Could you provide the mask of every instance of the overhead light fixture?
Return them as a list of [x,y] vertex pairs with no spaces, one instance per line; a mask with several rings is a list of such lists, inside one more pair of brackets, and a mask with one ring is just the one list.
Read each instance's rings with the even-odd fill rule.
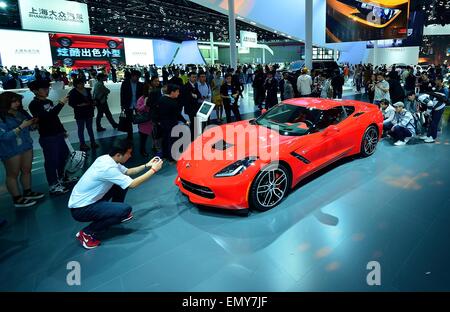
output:
[[252,21],[251,20],[250,24],[255,25],[256,25],[256,23]]
[[7,8],[7,4],[5,2],[1,1],[0,2],[0,8],[3,9]]

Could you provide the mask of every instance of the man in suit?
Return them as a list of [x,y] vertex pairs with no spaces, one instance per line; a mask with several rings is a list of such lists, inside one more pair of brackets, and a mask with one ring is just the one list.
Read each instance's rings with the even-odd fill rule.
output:
[[201,103],[197,100],[201,99],[201,95],[198,88],[197,81],[197,74],[194,72],[190,72],[188,75],[189,80],[184,86],[182,94],[184,111],[189,117],[190,122],[191,134],[191,138],[194,139],[194,133],[195,117],[201,105]]
[[125,112],[127,119],[127,127],[128,139],[131,141],[133,138],[133,128],[132,126],[133,114],[136,108],[136,104],[138,99],[143,95],[143,84],[139,80],[141,75],[140,71],[132,70],[130,79],[127,79],[122,82],[120,94],[121,102],[121,108]]

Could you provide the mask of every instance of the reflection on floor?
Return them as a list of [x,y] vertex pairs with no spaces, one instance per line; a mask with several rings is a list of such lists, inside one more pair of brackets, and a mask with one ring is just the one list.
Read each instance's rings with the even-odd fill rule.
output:
[[[4,187],[0,191],[0,216],[8,218],[8,225],[0,229],[0,290],[5,291],[348,291],[383,291],[450,290],[450,252],[448,247],[450,214],[450,174],[450,130],[445,123],[438,144],[411,144],[401,147],[394,147],[386,140],[381,142],[376,153],[371,158],[344,160],[302,182],[281,205],[265,213],[253,213],[247,218],[212,210],[200,210],[179,193],[173,183],[176,173],[175,166],[166,164],[161,172],[139,189],[130,191],[126,200],[134,207],[135,217],[130,223],[114,227],[102,237],[103,246],[89,252],[80,247],[74,236],[81,226],[72,219],[67,208],[68,196],[47,198],[36,207],[25,209],[14,209]],[[42,153],[36,149],[33,172],[35,190],[46,191]],[[67,263],[76,260],[81,264],[81,286],[67,286]],[[378,261],[381,266],[381,286],[368,286],[366,278],[368,273],[367,264],[371,261]],[[106,136],[99,140],[101,153],[106,151],[112,139]],[[142,164],[143,160],[136,155],[128,165]],[[243,104],[242,109],[251,112],[253,107],[250,101]],[[4,185],[4,172],[2,167],[0,183]],[[73,131],[76,127],[67,125]]]

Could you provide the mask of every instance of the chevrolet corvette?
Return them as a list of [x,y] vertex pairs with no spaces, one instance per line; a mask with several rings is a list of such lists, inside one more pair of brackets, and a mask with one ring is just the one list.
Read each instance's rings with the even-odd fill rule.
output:
[[[298,98],[284,101],[255,119],[228,124],[208,129],[185,150],[177,162],[178,175],[175,182],[183,194],[187,195],[191,202],[202,206],[217,207],[226,209],[246,211],[250,208],[265,211],[278,205],[288,194],[291,189],[303,179],[324,167],[342,158],[354,155],[369,156],[373,154],[382,135],[383,117],[379,108],[375,105],[351,100],[334,100],[311,98]],[[215,153],[216,158],[204,157],[207,153]]]

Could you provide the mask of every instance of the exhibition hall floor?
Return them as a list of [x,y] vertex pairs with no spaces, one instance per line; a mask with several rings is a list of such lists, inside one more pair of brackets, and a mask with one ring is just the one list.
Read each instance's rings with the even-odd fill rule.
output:
[[[37,207],[14,209],[4,186],[4,168],[0,168],[0,216],[8,219],[8,225],[0,229],[0,291],[391,291],[450,290],[449,250],[450,196],[450,130],[445,120],[439,143],[428,145],[414,140],[404,147],[395,147],[387,139],[380,142],[376,153],[369,158],[344,160],[304,181],[277,207],[264,213],[253,212],[246,218],[216,210],[200,210],[182,195],[174,184],[176,167],[167,163],[158,174],[139,188],[129,192],[126,200],[133,206],[135,218],[128,223],[114,227],[100,237],[102,244],[99,248],[89,251],[82,248],[73,236],[83,225],[73,220],[67,207],[69,194],[59,197],[46,197]],[[46,191],[42,153],[36,149],[33,170],[34,190]],[[81,266],[81,286],[67,286],[67,263],[77,260]],[[381,264],[381,286],[367,285],[368,264],[372,260]],[[107,151],[113,138],[104,135],[98,155]],[[140,164],[144,161],[136,150],[129,166]],[[250,102],[242,108],[249,113],[254,109]],[[76,127],[72,124],[68,126],[72,133]]]

